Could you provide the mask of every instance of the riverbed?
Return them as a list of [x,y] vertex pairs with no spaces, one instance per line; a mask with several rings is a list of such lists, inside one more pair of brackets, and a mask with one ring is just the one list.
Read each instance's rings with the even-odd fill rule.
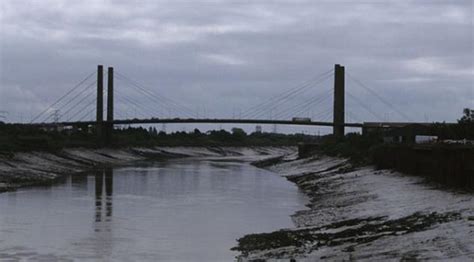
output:
[[242,252],[239,261],[287,261],[294,259],[299,262],[327,260],[332,261],[468,261],[474,261],[474,196],[471,192],[451,188],[426,180],[422,177],[408,175],[390,170],[378,170],[371,166],[354,166],[347,159],[316,155],[308,158],[271,162],[266,168],[287,177],[310,197],[309,209],[300,211],[292,216],[297,227],[259,234],[252,234],[239,239],[239,245],[234,249]]
[[250,233],[267,232],[294,227],[291,216],[295,211],[304,209],[308,199],[295,185],[275,173],[251,166],[247,161],[225,158],[204,159],[187,158],[172,160],[136,163],[132,165],[112,168],[100,168],[83,173],[63,176],[59,182],[50,186],[24,188],[0,194],[0,259],[23,260],[27,259],[48,261],[67,260],[162,261],[232,261],[239,253],[229,250],[237,244],[236,239]]

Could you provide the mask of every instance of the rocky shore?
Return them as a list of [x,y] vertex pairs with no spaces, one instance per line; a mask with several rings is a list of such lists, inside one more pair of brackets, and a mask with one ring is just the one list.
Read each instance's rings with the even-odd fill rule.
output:
[[405,175],[388,170],[376,170],[372,167],[354,167],[344,159],[319,156],[302,159],[275,158],[271,161],[257,162],[257,166],[263,167],[285,176],[307,194],[311,199],[307,209],[298,212],[292,216],[295,227],[267,233],[247,235],[237,240],[239,245],[232,249],[240,252],[239,261],[316,261],[324,259],[335,261],[355,260],[370,261],[439,259],[443,260],[472,261],[474,257],[474,197],[472,193],[446,189],[434,184],[426,183],[423,178]]
[[88,149],[84,148],[66,149],[55,152],[36,151],[30,152],[23,152],[12,154],[0,154],[0,192],[14,190],[21,187],[46,184],[50,184],[59,179],[65,174],[70,174],[83,172],[104,165],[126,165],[131,164],[137,161],[152,160],[160,160],[172,158],[193,157],[211,157],[228,158],[237,157],[240,159],[245,159],[252,160],[288,154],[296,149],[289,147],[154,147],[152,148],[102,149]]

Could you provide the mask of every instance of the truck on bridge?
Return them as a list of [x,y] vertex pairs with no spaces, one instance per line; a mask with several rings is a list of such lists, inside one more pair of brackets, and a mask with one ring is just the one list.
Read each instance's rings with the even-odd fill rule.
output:
[[292,120],[294,122],[311,122],[311,118],[303,117],[293,117]]

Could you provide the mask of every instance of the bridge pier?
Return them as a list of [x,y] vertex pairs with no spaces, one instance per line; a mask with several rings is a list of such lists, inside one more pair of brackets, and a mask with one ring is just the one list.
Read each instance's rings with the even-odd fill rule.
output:
[[106,146],[110,146],[112,143],[112,139],[114,124],[113,125],[114,117],[114,71],[113,67],[109,67],[108,70],[107,94],[107,117],[105,129],[105,142]]
[[104,133],[103,126],[103,67],[102,65],[98,65],[97,72],[97,92],[96,119],[96,128],[97,142],[98,146],[102,146],[103,144],[104,138],[103,131]]
[[334,80],[334,98],[333,121],[333,135],[339,139],[344,137],[345,131],[345,125],[344,127],[345,121],[345,71],[343,66],[337,64],[335,65]]

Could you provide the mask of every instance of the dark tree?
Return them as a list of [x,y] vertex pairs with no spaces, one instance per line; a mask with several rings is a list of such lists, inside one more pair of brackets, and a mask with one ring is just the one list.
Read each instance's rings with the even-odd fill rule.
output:
[[472,110],[469,108],[465,108],[463,111],[463,116],[457,121],[460,123],[470,123],[474,122],[474,110]]

